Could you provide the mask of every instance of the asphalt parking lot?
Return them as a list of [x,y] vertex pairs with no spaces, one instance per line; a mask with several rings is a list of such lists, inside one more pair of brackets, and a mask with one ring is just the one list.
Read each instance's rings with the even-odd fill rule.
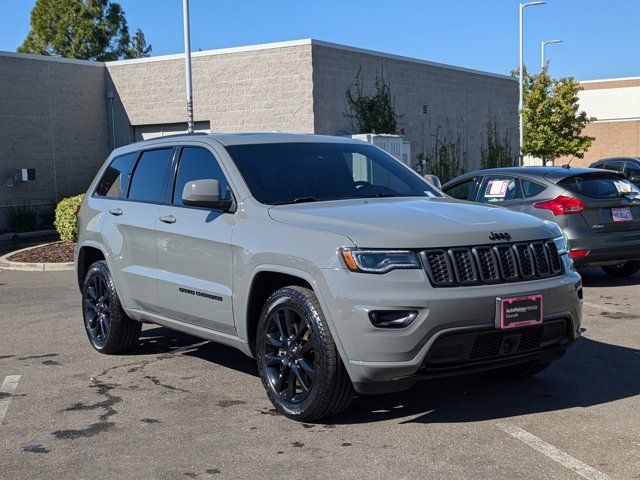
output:
[[129,355],[108,357],[91,350],[81,322],[79,296],[72,272],[0,272],[0,384],[0,418],[0,477],[4,479],[45,478],[248,478],[403,478],[640,479],[640,275],[628,280],[614,280],[595,270],[585,272],[584,336],[563,359],[533,380],[500,382],[483,377],[465,377],[424,383],[402,394],[358,398],[344,415],[319,424],[298,424],[276,414],[263,391],[253,361],[234,350],[151,325],[145,326],[139,346]]

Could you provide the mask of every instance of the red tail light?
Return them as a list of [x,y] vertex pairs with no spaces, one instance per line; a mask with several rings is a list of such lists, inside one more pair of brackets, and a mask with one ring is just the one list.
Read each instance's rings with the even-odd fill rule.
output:
[[532,204],[535,208],[551,210],[554,214],[559,216],[561,215],[578,214],[584,210],[585,206],[583,202],[577,199],[561,195],[552,200],[539,202]]

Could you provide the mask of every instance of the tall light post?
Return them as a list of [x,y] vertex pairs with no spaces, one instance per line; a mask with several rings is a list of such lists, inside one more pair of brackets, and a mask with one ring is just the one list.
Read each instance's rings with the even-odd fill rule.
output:
[[185,55],[185,75],[187,104],[187,132],[190,134],[194,132],[193,109],[192,89],[191,66],[190,28],[189,21],[189,0],[183,0],[183,25],[184,33]]
[[557,40],[542,41],[541,44],[541,68],[542,70],[545,66],[545,49],[547,45],[549,45],[563,43],[563,40],[555,39]]
[[528,7],[542,5],[546,3],[545,1],[534,1],[536,2],[522,3],[519,4],[519,107],[519,164],[522,165],[523,158],[522,155],[522,149],[524,137],[523,120],[522,109],[523,111],[523,17],[524,9]]

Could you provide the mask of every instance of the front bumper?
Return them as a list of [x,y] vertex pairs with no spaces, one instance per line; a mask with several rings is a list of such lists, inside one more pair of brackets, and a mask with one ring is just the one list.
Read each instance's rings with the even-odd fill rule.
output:
[[[400,390],[412,379],[427,373],[424,369],[428,358],[437,340],[448,335],[495,330],[496,297],[515,296],[540,292],[544,296],[545,322],[560,319],[567,321],[568,342],[558,346],[564,348],[579,335],[582,307],[581,279],[578,274],[567,269],[566,275],[533,281],[468,287],[432,288],[423,270],[396,270],[383,275],[359,274],[340,269],[320,270],[316,278],[323,307],[333,335],[354,386],[361,392]],[[419,312],[411,326],[400,329],[386,329],[373,327],[368,315],[372,310],[412,310]],[[501,362],[494,367],[503,366],[506,359]],[[537,352],[526,352],[528,357]]]

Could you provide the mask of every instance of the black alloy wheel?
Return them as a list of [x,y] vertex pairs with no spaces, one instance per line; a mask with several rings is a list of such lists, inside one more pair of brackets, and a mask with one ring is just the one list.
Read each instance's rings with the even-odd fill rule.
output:
[[83,302],[83,311],[85,324],[91,343],[98,349],[104,348],[109,331],[111,322],[110,317],[110,302],[109,293],[104,278],[100,275],[93,275],[86,287]]
[[85,329],[90,342],[94,349],[106,354],[114,354],[128,350],[137,342],[141,331],[141,323],[128,317],[122,307],[108,267],[104,261],[98,261],[90,266],[84,278],[82,289],[82,310]]
[[271,312],[264,333],[264,342],[265,346],[264,359],[268,381],[274,392],[287,402],[298,404],[305,400],[312,389],[316,371],[314,349],[314,340],[304,315],[292,306],[286,305]]

